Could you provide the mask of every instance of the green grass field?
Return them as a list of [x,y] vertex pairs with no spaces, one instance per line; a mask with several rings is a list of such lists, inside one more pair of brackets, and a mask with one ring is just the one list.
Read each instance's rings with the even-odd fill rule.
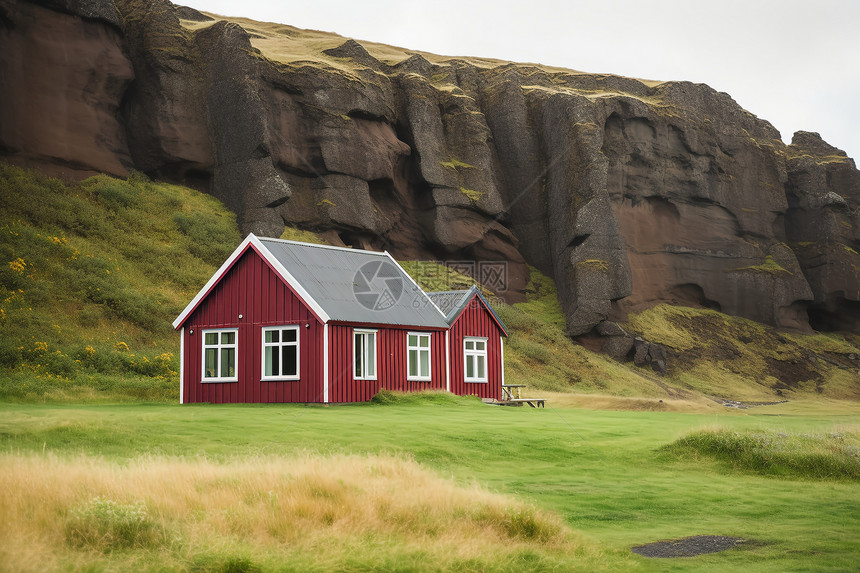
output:
[[[106,553],[57,544],[64,561],[100,568],[130,567],[186,569],[215,551],[220,559],[248,558],[250,570],[278,570],[279,558],[291,564],[287,569],[410,570],[464,569],[483,570],[533,570],[748,571],[852,571],[860,554],[860,484],[855,476],[815,477],[811,474],[769,475],[752,466],[736,467],[674,443],[688,435],[717,429],[743,436],[767,432],[793,439],[840,436],[848,441],[845,449],[857,469],[860,413],[849,405],[828,414],[804,414],[798,405],[774,405],[748,411],[698,414],[567,409],[491,408],[471,399],[440,396],[401,399],[386,405],[369,404],[327,407],[235,405],[231,406],[99,405],[0,405],[0,435],[7,469],[31,455],[73,465],[83,459],[93,472],[120,472],[122,468],[204,460],[217,466],[319,456],[382,456],[410,460],[460,487],[479,486],[560,517],[568,529],[566,542],[517,542],[512,553],[502,549],[454,561],[431,555],[438,532],[417,534],[414,547],[407,542],[411,529],[379,536],[371,526],[366,532],[371,550],[352,549],[317,555],[309,545],[303,553],[280,545],[255,549],[253,536],[234,532],[211,546],[189,540]],[[666,539],[708,534],[744,537],[748,541],[736,549],[717,554],[667,560],[645,558],[630,553],[630,546]],[[158,497],[135,497],[134,483],[118,478],[113,495],[157,509]],[[79,493],[78,506],[94,496],[76,470],[79,481],[68,486]],[[246,497],[206,511],[237,511],[249,503]],[[168,530],[182,530],[183,522],[203,518],[190,516],[166,524]],[[333,535],[339,531],[339,519],[319,526]],[[308,537],[320,536],[320,530],[308,529]]]

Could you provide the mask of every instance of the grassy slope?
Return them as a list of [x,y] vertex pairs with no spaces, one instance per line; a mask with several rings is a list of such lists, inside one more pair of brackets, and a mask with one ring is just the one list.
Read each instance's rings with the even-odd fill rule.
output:
[[[234,216],[213,198],[185,188],[151,182],[136,175],[125,181],[101,175],[73,185],[0,164],[0,347],[1,397],[18,400],[177,400],[178,341],[169,324],[240,240]],[[563,333],[563,316],[552,281],[533,269],[526,303],[509,306],[497,303],[497,311],[512,333],[506,345],[506,381],[528,385],[527,394],[555,392],[616,396],[616,400],[594,399],[599,406],[648,409],[674,409],[665,386],[678,389],[686,401],[706,405],[702,395],[761,401],[804,398],[860,399],[856,362],[848,357],[860,355],[860,337],[831,335],[800,336],[780,333],[758,324],[710,311],[661,306],[631,317],[627,328],[671,349],[669,377],[659,380],[649,369],[620,364],[571,342]],[[403,266],[428,290],[467,288],[471,280],[434,263],[406,261]],[[316,242],[322,239],[307,231],[286,229],[283,238]]]
[[[748,413],[694,414],[487,407],[472,399],[444,397],[428,399],[412,398],[384,406],[370,404],[333,407],[274,406],[52,405],[0,405],[0,444],[6,452],[3,467],[16,467],[27,453],[56,455],[81,485],[63,494],[64,503],[48,497],[55,520],[99,493],[127,505],[142,500],[153,515],[163,515],[168,527],[192,533],[202,523],[216,527],[209,539],[183,535],[174,545],[107,555],[70,552],[59,541],[55,550],[80,562],[119,566],[133,559],[145,566],[179,567],[209,559],[215,563],[245,556],[267,571],[285,562],[296,568],[366,569],[387,562],[411,570],[435,570],[441,567],[501,570],[581,570],[699,571],[703,570],[766,571],[851,570],[860,551],[858,542],[860,490],[855,480],[814,478],[804,474],[775,477],[757,473],[754,467],[736,468],[686,450],[666,452],[660,450],[691,432],[717,428],[735,435],[841,435],[857,444],[860,419],[853,408],[827,415],[798,414],[790,404],[764,407]],[[465,487],[475,482],[558,514],[573,532],[577,552],[565,553],[558,544],[512,542],[519,549],[489,554],[479,552],[467,563],[450,554],[435,562],[436,546],[449,543],[441,532],[425,532],[432,519],[409,526],[375,514],[360,541],[348,535],[350,517],[332,509],[332,522],[315,524],[291,542],[269,544],[265,533],[269,512],[259,511],[259,524],[244,517],[261,503],[259,495],[286,486],[282,483],[255,489],[258,479],[243,481],[224,476],[221,482],[208,478],[211,463],[244,472],[279,464],[281,475],[301,476],[301,469],[289,469],[293,456],[313,460],[317,456],[386,456],[411,459]],[[644,559],[628,552],[632,545],[698,534],[735,535],[751,541],[737,551],[669,561]],[[136,485],[135,479],[158,479],[166,463],[196,484],[189,494],[193,500],[210,491],[223,491],[224,501],[202,499],[196,513],[177,514],[171,503],[189,503]],[[368,487],[354,469],[339,486],[336,478],[318,492],[323,506],[345,486]],[[312,540],[328,533],[344,540],[344,547],[329,545],[325,552],[314,550]],[[116,477],[106,485],[98,485],[105,471]],[[388,490],[396,497],[403,489],[394,480]],[[231,537],[219,518],[236,524]],[[194,460],[204,460],[198,471],[187,465]],[[37,484],[50,479],[39,474]],[[380,542],[390,533],[391,544]]]
[[710,310],[678,307],[662,304],[639,314],[630,316],[627,328],[649,340],[662,344],[670,350],[668,361],[669,375],[666,382],[681,389],[734,400],[763,401],[819,397],[857,401],[860,395],[860,335],[845,333],[786,333],[746,319],[726,315]]
[[4,381],[0,396],[26,400],[85,398],[169,400],[177,399],[178,339],[169,324],[240,240],[234,216],[212,198],[185,188],[151,182],[139,176],[125,181],[101,175],[73,185],[0,163],[0,328],[0,368]]

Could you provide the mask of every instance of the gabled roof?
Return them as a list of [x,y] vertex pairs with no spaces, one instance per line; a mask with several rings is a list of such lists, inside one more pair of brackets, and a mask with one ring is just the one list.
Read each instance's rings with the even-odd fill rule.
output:
[[467,290],[445,291],[427,293],[428,297],[445,316],[448,326],[452,324],[468,305],[476,295],[490,313],[497,324],[506,336],[508,335],[506,328],[495,311],[481,293],[477,286],[473,285]]
[[258,238],[251,233],[234,252],[173,323],[174,328],[178,328],[246,250],[253,247],[323,322],[335,321],[342,322],[436,328],[444,328],[448,326],[443,315],[422,290],[388,253],[319,245],[267,238]]
[[466,305],[468,301],[466,297],[470,293],[471,289],[467,290],[462,290],[433,292],[427,293],[430,299],[446,317],[446,319],[450,324],[452,321]]

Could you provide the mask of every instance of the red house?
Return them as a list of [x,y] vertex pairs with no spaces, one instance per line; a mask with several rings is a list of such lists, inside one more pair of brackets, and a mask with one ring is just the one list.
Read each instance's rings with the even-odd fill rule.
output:
[[382,388],[400,391],[435,389],[499,399],[503,382],[502,337],[507,336],[504,326],[475,287],[466,292],[434,294],[444,313],[388,253],[317,245],[250,236],[245,239],[172,324],[180,333],[180,402],[236,403],[241,402],[316,402],[327,403],[367,401]]
[[448,342],[448,359],[450,375],[448,390],[453,393],[461,395],[476,395],[484,398],[497,400],[501,399],[501,386],[504,382],[504,357],[503,338],[507,336],[507,332],[501,320],[474,284],[468,291],[428,292],[428,297],[446,316],[446,321],[449,325]]

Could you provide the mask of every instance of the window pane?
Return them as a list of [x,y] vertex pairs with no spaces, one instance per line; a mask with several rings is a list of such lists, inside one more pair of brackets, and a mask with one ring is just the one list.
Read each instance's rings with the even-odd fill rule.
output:
[[417,346],[417,338],[419,338],[415,335],[408,335],[408,346],[412,347]]
[[465,356],[466,364],[466,378],[474,378],[474,356],[470,355]]
[[295,342],[297,338],[297,329],[289,329],[283,331],[283,342]]
[[216,333],[206,333],[205,338],[205,344],[208,345],[216,345],[218,340],[218,334]]
[[297,346],[284,346],[282,349],[283,362],[282,363],[282,374],[286,376],[293,376],[297,375]]
[[265,343],[275,343],[279,341],[279,332],[275,330],[269,330],[265,332]]
[[[274,351],[275,349],[271,347],[266,347],[264,354],[264,376],[271,376],[275,375],[276,371],[273,362],[275,361],[277,360],[277,355]],[[274,361],[273,360],[273,353],[274,355]]]
[[476,350],[483,351],[485,350],[485,341],[477,341],[475,342],[476,346],[475,345]]
[[429,351],[425,351],[420,354],[421,358],[421,362],[420,367],[421,377],[429,377],[429,371],[430,367],[429,360]]
[[218,374],[217,369],[217,349],[213,348],[207,348],[205,351],[205,377],[212,378],[217,377]]
[[376,342],[375,344],[376,337],[375,333],[369,333],[367,336],[366,367],[367,377],[374,377],[376,374],[375,365],[376,367]]
[[419,346],[423,348],[429,348],[430,336],[420,336],[419,339]]
[[483,356],[476,357],[477,365],[477,379],[485,379],[485,362]]
[[475,342],[473,341],[468,340],[466,341],[465,342],[465,348],[468,350],[473,350],[475,346]]
[[221,348],[221,354],[220,377],[228,378],[234,376],[235,370],[235,348]]
[[409,367],[409,376],[413,377],[417,376],[418,368],[418,351],[413,349],[409,351],[408,355]]
[[354,334],[354,377],[361,377],[363,372],[362,363],[363,363],[362,356],[362,347],[363,337],[359,334]]
[[235,343],[235,332],[221,332],[221,344],[231,344],[231,345]]

